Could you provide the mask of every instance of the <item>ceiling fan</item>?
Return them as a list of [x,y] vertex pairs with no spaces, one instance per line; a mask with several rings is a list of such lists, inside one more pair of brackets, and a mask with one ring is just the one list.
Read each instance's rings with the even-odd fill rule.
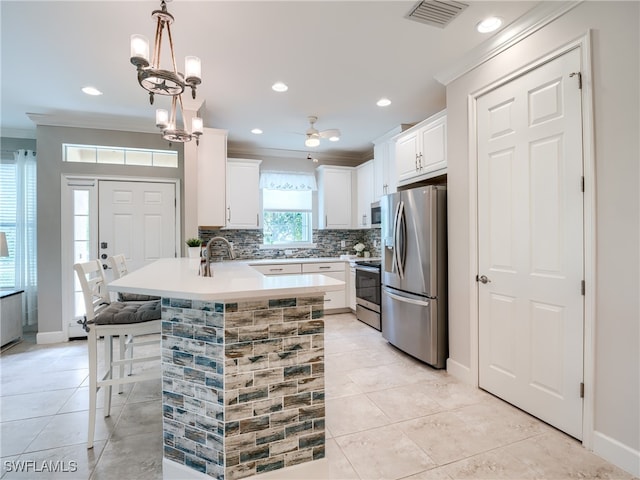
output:
[[319,146],[321,138],[327,138],[331,141],[338,141],[340,138],[340,131],[337,129],[329,129],[321,131],[317,130],[314,125],[317,120],[317,116],[309,116],[308,118],[310,125],[306,132],[305,146],[310,147],[315,147]]

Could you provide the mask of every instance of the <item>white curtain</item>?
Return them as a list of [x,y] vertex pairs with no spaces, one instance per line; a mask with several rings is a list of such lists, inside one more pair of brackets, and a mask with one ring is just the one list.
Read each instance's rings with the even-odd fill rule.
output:
[[291,191],[300,191],[317,190],[317,186],[314,174],[306,172],[289,172],[265,171],[261,173],[260,182],[260,189]]
[[15,289],[24,290],[23,299],[24,323],[25,327],[37,325],[37,238],[36,195],[37,191],[36,180],[36,152],[29,150],[18,150],[14,155],[16,170],[16,180],[15,184],[16,196],[16,205],[15,238],[14,252],[9,252],[15,254]]

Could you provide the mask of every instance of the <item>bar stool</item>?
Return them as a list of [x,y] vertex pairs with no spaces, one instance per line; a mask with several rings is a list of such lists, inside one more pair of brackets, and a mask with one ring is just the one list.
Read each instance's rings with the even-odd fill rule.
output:
[[[94,442],[97,393],[100,388],[104,387],[105,399],[104,412],[106,417],[110,416],[112,386],[160,378],[160,368],[142,374],[124,377],[122,367],[128,364],[156,361],[160,359],[159,348],[158,354],[127,358],[121,350],[119,360],[113,360],[113,337],[131,338],[132,346],[137,343],[133,339],[142,335],[161,333],[161,308],[160,301],[140,302],[111,302],[102,265],[98,260],[75,264],[74,269],[81,285],[86,311],[86,315],[83,321],[78,321],[88,333],[89,375],[89,420],[87,448],[92,448]],[[99,337],[104,337],[105,373],[102,377],[98,376],[97,354]],[[114,367],[120,367],[120,376],[114,377]],[[159,344],[159,339],[153,343]]]
[[[112,268],[114,280],[122,277],[128,274],[128,270],[125,254],[117,254],[112,256],[108,257],[107,261],[108,265]],[[140,302],[161,300],[161,297],[141,294],[117,292],[117,300],[120,302]],[[124,337],[119,337],[120,347],[120,351],[127,353],[131,358],[133,355],[134,340],[131,336]],[[128,375],[132,374],[133,365],[130,363],[128,366]],[[120,368],[120,377],[124,372],[124,364]],[[123,385],[121,384],[119,388],[119,393],[123,393]],[[140,342],[136,345],[142,346],[146,344]]]

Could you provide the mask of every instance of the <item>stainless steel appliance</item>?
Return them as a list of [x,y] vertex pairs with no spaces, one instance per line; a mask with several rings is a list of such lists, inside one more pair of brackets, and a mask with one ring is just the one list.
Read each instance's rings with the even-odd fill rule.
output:
[[381,209],[380,202],[373,202],[375,203],[371,203],[371,226],[374,227],[381,227]]
[[409,354],[437,368],[445,368],[448,351],[447,326],[447,246],[446,223],[446,186],[428,186],[402,191],[384,196],[381,201],[382,221],[381,235],[383,244],[382,263],[382,335],[392,344]]
[[381,262],[372,260],[370,261],[357,261],[355,266],[356,280],[356,318],[378,330],[381,330],[381,321],[380,317],[381,307]]

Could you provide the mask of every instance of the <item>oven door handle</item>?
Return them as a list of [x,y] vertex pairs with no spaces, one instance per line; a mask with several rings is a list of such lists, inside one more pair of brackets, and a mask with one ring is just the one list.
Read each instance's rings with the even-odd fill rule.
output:
[[378,274],[380,273],[380,270],[377,268],[373,267],[363,266],[358,265],[355,267],[356,271],[363,271]]

